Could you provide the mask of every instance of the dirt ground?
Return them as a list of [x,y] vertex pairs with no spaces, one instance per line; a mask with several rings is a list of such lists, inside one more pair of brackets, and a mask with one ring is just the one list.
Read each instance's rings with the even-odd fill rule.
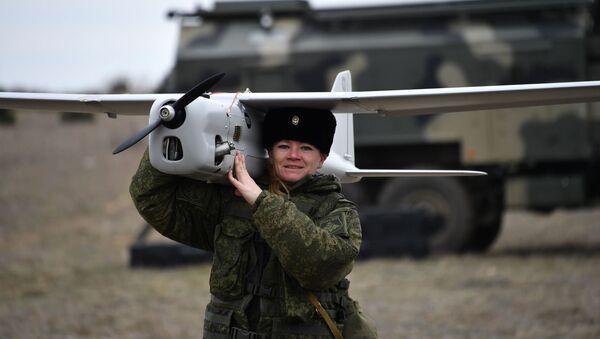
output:
[[[135,211],[127,193],[128,185],[144,146],[138,146],[118,156],[110,155],[113,148],[146,123],[144,119],[127,117],[114,120],[98,116],[92,123],[63,124],[55,114],[20,113],[15,126],[0,126],[0,338],[201,338],[204,307],[208,300],[208,264],[171,269],[128,269],[128,247],[138,232],[142,221]],[[507,213],[501,238],[487,255],[444,256],[417,260],[407,258],[358,262],[350,277],[352,294],[375,321],[383,338],[600,338],[600,207],[542,214],[514,211]]]

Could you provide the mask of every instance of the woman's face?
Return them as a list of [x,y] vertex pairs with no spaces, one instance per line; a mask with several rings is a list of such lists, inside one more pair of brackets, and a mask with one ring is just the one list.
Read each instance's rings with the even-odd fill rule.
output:
[[276,175],[284,182],[289,184],[297,182],[306,176],[314,174],[323,164],[327,156],[323,154],[315,147],[307,143],[291,140],[281,140],[274,144],[270,152],[270,158],[273,163]]

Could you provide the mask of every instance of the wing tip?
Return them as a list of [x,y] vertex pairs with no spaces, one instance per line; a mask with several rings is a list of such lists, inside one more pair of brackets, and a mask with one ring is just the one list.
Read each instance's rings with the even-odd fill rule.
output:
[[468,170],[392,170],[370,169],[360,169],[356,170],[350,170],[346,172],[346,175],[353,177],[358,177],[360,178],[365,177],[412,177],[435,176],[484,176],[488,174],[482,171]]

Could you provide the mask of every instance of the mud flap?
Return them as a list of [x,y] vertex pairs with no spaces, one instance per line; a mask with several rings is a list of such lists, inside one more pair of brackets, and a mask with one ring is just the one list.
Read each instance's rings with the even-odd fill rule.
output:
[[426,213],[419,209],[413,208],[397,208],[392,210],[384,208],[373,207],[359,210],[362,229],[363,233],[363,237],[359,259],[365,259],[379,257],[391,257],[410,256],[418,258],[427,256],[430,252],[428,245],[430,236],[438,230],[442,225],[442,220],[437,216]]
[[175,243],[150,243],[145,240],[152,229],[150,225],[144,224],[134,243],[129,248],[129,266],[133,268],[144,267],[157,267],[161,268],[210,262],[212,261],[212,253],[181,244]]

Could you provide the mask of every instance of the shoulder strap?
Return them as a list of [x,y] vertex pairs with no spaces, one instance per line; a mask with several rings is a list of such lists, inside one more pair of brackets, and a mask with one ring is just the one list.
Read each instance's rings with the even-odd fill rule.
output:
[[333,335],[335,339],[343,339],[343,337],[339,330],[325,309],[324,309],[319,301],[313,293],[309,291],[308,294],[308,300],[315,308],[319,313],[326,323]]

